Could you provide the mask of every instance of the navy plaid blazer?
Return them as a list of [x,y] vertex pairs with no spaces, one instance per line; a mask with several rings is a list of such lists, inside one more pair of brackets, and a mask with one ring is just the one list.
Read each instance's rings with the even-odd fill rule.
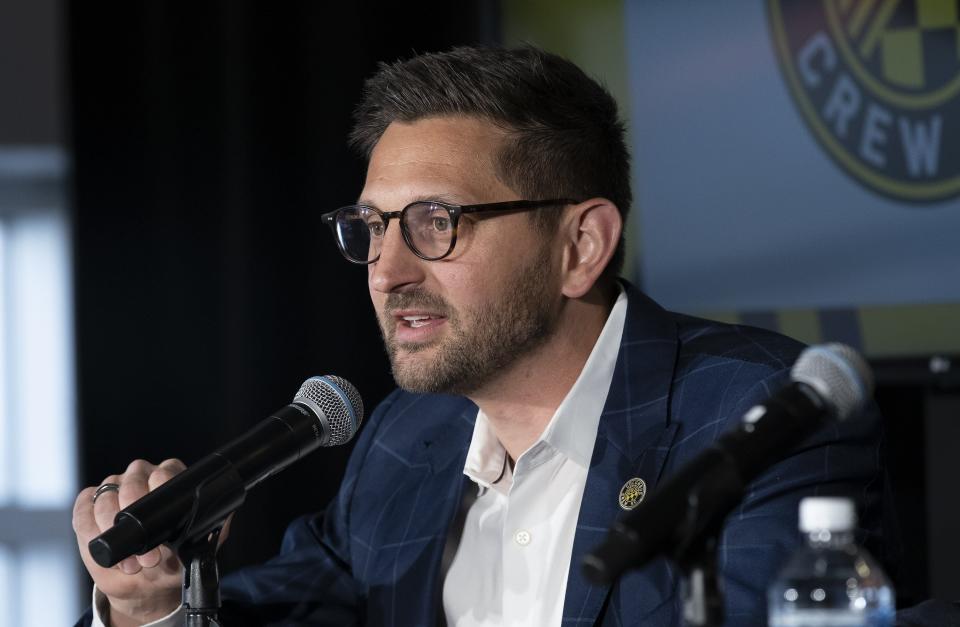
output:
[[[449,528],[459,506],[464,483],[462,471],[478,408],[466,399],[450,396],[412,394],[396,390],[379,406],[361,430],[338,495],[325,512],[297,519],[287,530],[280,554],[269,562],[234,573],[223,580],[224,625],[367,625],[414,626],[439,624],[441,615],[441,558]],[[563,624],[678,626],[682,618],[677,567],[661,559],[628,574],[611,587],[589,585],[579,569],[583,556],[600,541],[621,512],[617,497],[626,480],[640,476],[651,489],[740,421],[744,413],[783,386],[802,345],[781,335],[753,328],[723,324],[667,312],[629,284],[626,323],[612,383],[601,418],[579,516],[563,610]],[[859,503],[866,536],[879,533],[879,503],[883,485],[878,422],[873,414],[827,427],[749,485],[742,503],[726,520],[718,550],[725,590],[727,626],[765,625],[765,589],[791,550],[798,545],[797,514],[800,498],[820,493],[849,495]],[[531,603],[554,601],[530,598]]]

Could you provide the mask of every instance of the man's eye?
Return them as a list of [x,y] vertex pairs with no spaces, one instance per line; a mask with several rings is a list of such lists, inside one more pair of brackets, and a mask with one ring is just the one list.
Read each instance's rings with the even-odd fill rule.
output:
[[383,222],[375,222],[373,223],[368,223],[367,226],[371,233],[375,237],[380,237],[383,235],[385,228]]
[[447,231],[450,227],[450,221],[449,217],[444,216],[440,217],[433,217],[431,220],[431,224],[434,230],[442,232]]

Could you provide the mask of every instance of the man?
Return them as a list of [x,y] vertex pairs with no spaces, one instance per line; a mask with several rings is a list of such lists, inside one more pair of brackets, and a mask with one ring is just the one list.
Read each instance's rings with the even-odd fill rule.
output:
[[[589,586],[580,573],[580,561],[622,512],[621,493],[653,489],[785,382],[800,345],[780,335],[668,313],[617,277],[623,260],[622,228],[630,202],[628,155],[614,100],[572,63],[530,47],[513,50],[464,48],[385,66],[368,82],[352,139],[368,158],[367,180],[357,204],[325,215],[346,258],[367,265],[370,292],[399,389],[388,397],[362,428],[338,496],[325,513],[293,522],[278,558],[224,580],[225,624],[423,625],[443,621],[455,625],[681,624],[676,568],[662,559],[608,587]],[[719,553],[730,626],[765,624],[764,589],[795,543],[798,499],[828,485],[831,493],[850,494],[867,507],[862,520],[871,527],[880,484],[875,424],[866,419],[832,427],[750,485],[744,502],[727,520]],[[160,619],[175,625],[181,567],[165,547],[102,570],[88,556],[85,543],[111,525],[114,513],[183,468],[170,459],[157,467],[140,460],[103,482],[119,490],[87,488],[77,498],[74,521],[82,556],[97,585],[95,604],[97,619],[119,626]],[[457,520],[462,501],[471,496],[464,520]]]

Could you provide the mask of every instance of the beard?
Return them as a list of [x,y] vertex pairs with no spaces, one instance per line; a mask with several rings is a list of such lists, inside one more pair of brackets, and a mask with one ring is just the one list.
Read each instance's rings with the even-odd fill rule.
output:
[[[546,257],[539,255],[526,267],[513,274],[498,292],[494,300],[473,310],[458,311],[439,296],[420,289],[388,295],[379,321],[394,378],[398,386],[410,392],[467,395],[482,388],[522,356],[544,344],[554,333],[559,315],[555,308],[556,294]],[[397,343],[395,337],[396,322],[390,312],[406,308],[423,308],[447,317],[447,331],[440,340],[422,343]],[[416,356],[433,348],[433,355]]]

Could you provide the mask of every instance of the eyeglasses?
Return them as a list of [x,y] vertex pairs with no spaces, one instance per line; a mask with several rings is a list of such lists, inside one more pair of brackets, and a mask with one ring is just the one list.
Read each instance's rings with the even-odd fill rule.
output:
[[548,200],[521,200],[471,205],[457,205],[434,201],[420,201],[409,204],[400,211],[387,212],[365,205],[351,205],[322,215],[320,219],[331,228],[342,254],[351,262],[358,264],[368,264],[376,262],[380,256],[383,241],[389,221],[394,218],[398,218],[403,239],[410,250],[421,259],[432,261],[442,259],[451,253],[456,243],[459,218],[465,213],[523,211],[552,206],[561,207],[579,202],[568,199],[552,199]]

